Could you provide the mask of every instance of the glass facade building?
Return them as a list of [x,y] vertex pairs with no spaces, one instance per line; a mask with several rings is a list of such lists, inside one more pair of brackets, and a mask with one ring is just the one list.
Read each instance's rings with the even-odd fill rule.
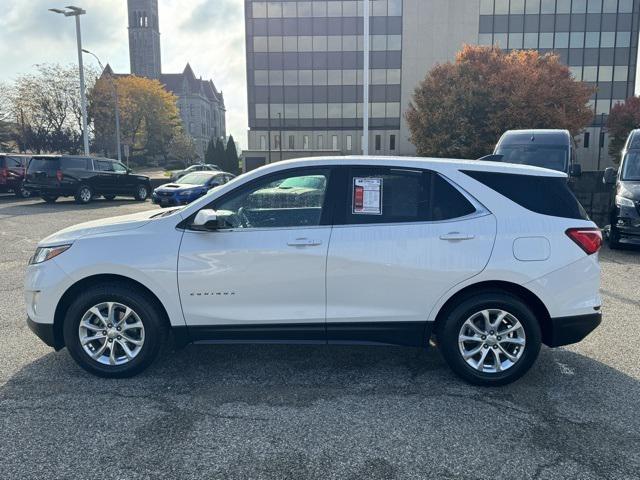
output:
[[590,101],[594,114],[593,125],[583,133],[579,152],[581,162],[591,169],[598,169],[608,165],[607,138],[601,127],[606,124],[607,116],[614,105],[634,95],[638,49],[639,0],[481,0],[478,43],[482,45],[497,45],[504,49],[536,49],[542,53],[555,52],[570,69],[575,78],[595,87]]
[[[363,0],[261,1],[245,0],[248,98],[249,113],[249,149],[261,149],[271,143],[271,149],[329,151],[360,154],[363,110]],[[390,153],[394,151],[401,120],[400,92],[402,65],[402,0],[373,0],[371,4],[370,35],[370,105],[371,151]]]
[[[578,159],[585,170],[601,169],[610,165],[606,129],[602,129],[612,106],[635,94],[640,14],[640,0],[370,0],[370,125],[369,152],[373,154],[410,155],[415,153],[403,115],[416,87],[430,69],[437,64],[454,60],[456,52],[466,44],[497,45],[504,49],[536,49],[542,53],[556,52],[577,79],[593,86],[594,93],[590,101],[594,114],[593,123],[578,137]],[[268,1],[245,0],[249,133],[248,150],[256,153],[271,151],[270,160],[336,152],[340,154],[358,154],[362,152],[363,82],[363,0],[290,0]]]

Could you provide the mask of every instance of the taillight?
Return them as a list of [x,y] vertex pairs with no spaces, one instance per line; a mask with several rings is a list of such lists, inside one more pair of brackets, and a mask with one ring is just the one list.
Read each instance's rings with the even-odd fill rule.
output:
[[589,255],[596,253],[601,248],[602,242],[602,232],[597,228],[571,228],[566,230],[566,234],[584,251]]
[[9,174],[9,171],[7,167],[0,169],[0,177],[7,178],[8,178]]
[[61,170],[57,170],[56,175],[57,180],[60,182],[63,180],[63,174]]

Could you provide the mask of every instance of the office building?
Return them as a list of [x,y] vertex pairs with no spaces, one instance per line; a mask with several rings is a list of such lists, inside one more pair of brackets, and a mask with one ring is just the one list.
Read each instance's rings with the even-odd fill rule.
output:
[[[578,157],[586,171],[610,165],[606,137],[601,128],[612,105],[634,94],[635,86],[640,0],[372,0],[370,12],[370,127],[369,150],[370,154],[411,155],[415,153],[403,115],[416,87],[434,65],[452,60],[464,44],[497,45],[505,49],[536,49],[543,53],[554,51],[571,69],[576,78],[598,87],[591,101],[595,121],[578,138]],[[355,0],[330,1],[314,0],[245,1],[249,131],[246,157],[248,167],[283,158],[330,154],[347,155],[362,153],[363,42],[363,2]]]

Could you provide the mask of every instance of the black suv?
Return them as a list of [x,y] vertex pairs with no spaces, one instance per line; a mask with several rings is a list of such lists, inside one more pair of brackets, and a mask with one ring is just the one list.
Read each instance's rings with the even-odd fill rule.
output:
[[615,197],[610,214],[609,244],[612,249],[619,248],[623,242],[640,246],[640,130],[634,130],[630,133],[621,156],[622,160],[619,169],[609,167],[605,171],[603,180],[605,184],[615,185]]
[[13,191],[17,197],[22,198],[29,197],[32,193],[24,188],[23,183],[28,162],[31,157],[26,155],[8,154],[0,153],[0,192],[3,193]]
[[146,200],[151,190],[149,177],[132,174],[130,170],[119,162],[110,159],[80,156],[41,155],[32,157],[28,166],[24,187],[28,190],[38,192],[45,202],[53,203],[61,196],[73,196],[77,203],[87,204],[97,196],[102,195],[108,200],[114,199],[117,195],[132,196],[137,200],[142,201]]

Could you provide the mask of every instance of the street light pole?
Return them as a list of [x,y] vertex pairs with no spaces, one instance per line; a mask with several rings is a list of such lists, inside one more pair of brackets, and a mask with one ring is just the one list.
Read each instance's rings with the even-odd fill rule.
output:
[[[107,72],[108,77],[112,87],[115,105],[115,116],[116,138],[117,158],[120,163],[122,161],[121,154],[120,116],[119,109],[119,102],[117,84],[110,72]],[[102,63],[96,54],[86,49],[82,49],[82,52],[92,55],[96,60],[102,72],[106,71],[105,70]]]
[[282,114],[278,112],[279,124],[279,151],[280,161],[284,160],[283,159],[283,151],[282,124]]
[[67,6],[66,10],[58,9],[48,9],[53,12],[64,15],[66,17],[72,16],[75,17],[79,70],[81,107],[84,149],[85,155],[89,156],[89,146],[87,122],[87,115],[85,87],[82,52],[81,30],[80,21],[80,15],[86,14],[86,11],[78,7],[72,6]]
[[370,11],[369,13],[370,5],[369,0],[364,0],[364,36],[364,42],[363,85],[363,132],[362,147],[363,155],[367,156],[369,153],[369,78],[370,72],[369,68],[370,58]]

